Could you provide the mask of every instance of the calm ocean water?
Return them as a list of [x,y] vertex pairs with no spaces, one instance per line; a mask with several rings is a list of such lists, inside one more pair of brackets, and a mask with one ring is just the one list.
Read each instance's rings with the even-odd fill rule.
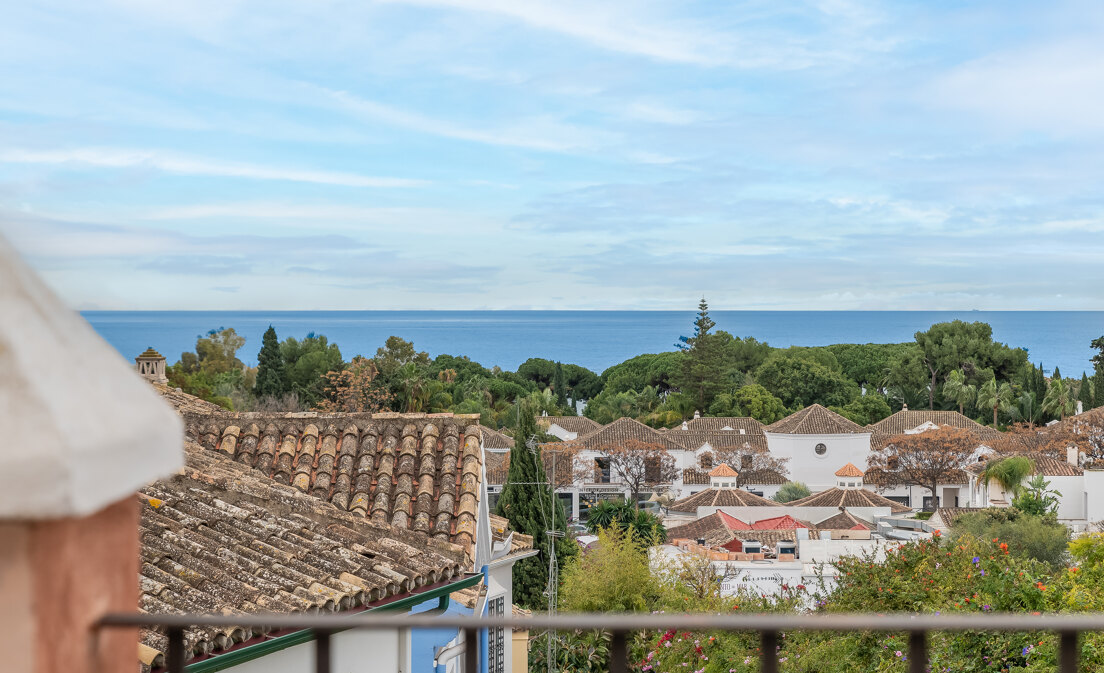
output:
[[[512,370],[531,356],[579,364],[599,372],[634,355],[671,350],[679,335],[691,335],[694,311],[391,311],[181,312],[88,311],[82,314],[100,334],[129,360],[151,345],[175,362],[182,352],[193,350],[196,337],[214,328],[233,327],[248,340],[239,357],[254,365],[264,329],[273,324],[281,340],[289,336],[300,338],[311,332],[323,334],[339,345],[346,360],[357,354],[372,355],[388,336],[398,335],[434,356],[443,353],[468,356],[488,367],[495,365]],[[914,333],[937,322],[955,319],[986,322],[993,326],[994,338],[1013,346],[1027,348],[1032,361],[1043,364],[1048,372],[1057,364],[1067,378],[1091,369],[1089,341],[1104,334],[1104,311],[1100,312],[756,311],[712,311],[719,328],[738,336],[753,336],[776,347],[825,345],[837,343],[885,343],[911,341]]]

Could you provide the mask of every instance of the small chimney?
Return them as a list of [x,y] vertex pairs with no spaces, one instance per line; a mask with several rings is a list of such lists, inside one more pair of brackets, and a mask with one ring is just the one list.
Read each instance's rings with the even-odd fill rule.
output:
[[1079,462],[1079,450],[1077,446],[1073,445],[1067,447],[1067,461],[1070,465],[1074,466],[1078,466]]
[[166,367],[166,358],[158,352],[151,346],[144,352],[135,358],[138,373],[149,381],[157,383],[167,383],[167,378],[165,373]]
[[702,416],[700,416],[700,413],[697,409],[696,411],[695,409],[693,417],[694,419],[698,419]]
[[908,407],[906,402],[902,406],[902,411],[908,411]]
[[1079,415],[1083,413],[1084,411],[1083,401],[1079,400],[1076,403],[1076,410],[1075,415]]
[[688,431],[688,423],[684,420],[681,425],[681,429],[684,431]]

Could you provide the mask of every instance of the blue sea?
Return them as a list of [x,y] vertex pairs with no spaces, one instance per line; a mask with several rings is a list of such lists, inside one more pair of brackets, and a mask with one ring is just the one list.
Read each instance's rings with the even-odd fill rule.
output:
[[[196,338],[212,329],[232,327],[247,339],[239,358],[254,365],[264,330],[273,324],[281,340],[291,335],[300,339],[309,333],[324,334],[340,348],[346,360],[357,354],[372,356],[389,335],[398,335],[434,356],[441,354],[465,355],[489,368],[495,365],[511,370],[532,356],[582,365],[597,372],[638,354],[671,351],[679,337],[692,335],[694,311],[287,311],[283,312],[221,311],[89,311],[82,314],[102,336],[129,360],[151,345],[174,363],[184,351],[193,351]],[[996,340],[1028,350],[1032,362],[1042,363],[1049,373],[1057,364],[1066,378],[1091,370],[1089,341],[1104,334],[1104,312],[887,311],[711,311],[718,328],[739,336],[751,336],[777,347],[826,345],[838,343],[887,343],[912,341],[914,333],[934,323],[956,319],[989,322]]]

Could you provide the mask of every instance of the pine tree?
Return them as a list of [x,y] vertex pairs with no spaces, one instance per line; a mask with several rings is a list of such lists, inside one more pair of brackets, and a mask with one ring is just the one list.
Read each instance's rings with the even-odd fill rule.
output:
[[698,317],[695,321],[695,334],[694,338],[690,340],[690,345],[693,346],[695,341],[701,337],[707,336],[709,332],[716,324],[710,317],[708,311],[708,305],[706,300],[703,296],[699,304],[699,308]]
[[539,555],[518,561],[513,568],[513,595],[515,603],[529,609],[544,609],[547,605],[545,591],[547,587],[550,541],[553,541],[558,566],[562,571],[568,559],[579,553],[575,544],[568,536],[550,538],[546,532],[551,529],[565,531],[566,524],[563,509],[547,482],[537,444],[538,432],[533,412],[526,404],[519,403],[519,422],[510,456],[510,466],[495,512],[508,519],[513,530],[533,537],[534,547],[540,551]]
[[1093,393],[1092,384],[1085,373],[1083,371],[1078,398],[1082,405],[1083,410],[1086,411],[1093,408]]
[[1036,400],[1042,400],[1045,396],[1047,387],[1044,372],[1043,366],[1041,363],[1035,372],[1034,389]]
[[566,384],[562,364],[556,361],[553,383],[554,393],[557,406],[561,408],[568,408],[568,403],[566,392]]
[[1093,408],[1104,406],[1104,365],[1097,367],[1092,382],[1094,396],[1093,401]]
[[255,396],[260,397],[270,396],[274,397],[282,395],[287,392],[283,362],[275,329],[270,325],[263,336],[261,349],[258,355],[258,368],[255,385],[253,391]]
[[1053,371],[1052,376],[1052,380],[1056,380],[1056,379],[1060,380],[1062,378],[1061,376],[1060,369],[1057,365]]

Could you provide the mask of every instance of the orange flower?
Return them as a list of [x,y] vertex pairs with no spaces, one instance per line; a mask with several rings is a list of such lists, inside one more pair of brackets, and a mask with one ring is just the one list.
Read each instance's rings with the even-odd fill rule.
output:
[[1000,543],[999,547],[1003,550],[1007,550],[1009,548],[1008,547],[1007,543]]

